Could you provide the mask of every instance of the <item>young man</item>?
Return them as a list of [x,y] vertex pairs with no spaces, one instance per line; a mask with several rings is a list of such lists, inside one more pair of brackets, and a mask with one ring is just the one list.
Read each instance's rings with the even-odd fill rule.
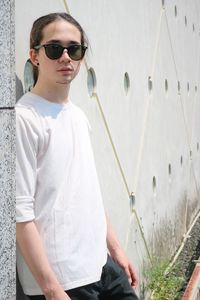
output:
[[[125,300],[138,299],[131,285],[135,286],[137,281],[135,272],[122,249],[105,215],[89,135],[89,127],[87,119],[83,112],[69,100],[68,96],[71,81],[75,78],[78,72],[87,47],[84,32],[80,24],[69,15],[64,13],[54,13],[42,17],[34,22],[30,38],[30,58],[34,68],[35,84],[31,92],[24,95],[16,105],[17,131],[17,163],[16,167],[17,195],[17,265],[20,281],[25,294],[31,299],[64,300],[81,300],[114,299]],[[110,256],[106,255],[109,249]]]

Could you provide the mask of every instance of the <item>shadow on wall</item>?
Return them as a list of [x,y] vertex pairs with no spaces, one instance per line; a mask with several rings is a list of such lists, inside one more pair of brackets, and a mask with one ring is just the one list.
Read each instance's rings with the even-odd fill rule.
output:
[[23,89],[23,85],[21,81],[15,73],[16,90],[16,102],[19,100],[24,93]]

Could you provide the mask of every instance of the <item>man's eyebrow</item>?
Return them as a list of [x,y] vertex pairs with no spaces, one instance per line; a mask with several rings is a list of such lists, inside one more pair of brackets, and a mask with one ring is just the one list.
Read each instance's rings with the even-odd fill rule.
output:
[[45,43],[61,43],[61,41],[59,40],[51,39],[53,40],[49,40]]
[[69,45],[76,44],[80,44],[80,42],[74,41],[70,41],[66,43],[63,43],[63,41],[54,39],[50,40],[49,40],[45,43],[49,44],[53,43],[58,44],[65,44]]

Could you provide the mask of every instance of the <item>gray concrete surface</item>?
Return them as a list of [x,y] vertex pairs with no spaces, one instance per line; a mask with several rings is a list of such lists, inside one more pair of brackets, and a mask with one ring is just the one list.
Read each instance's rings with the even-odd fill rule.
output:
[[15,96],[14,59],[15,61],[14,48],[15,37],[14,28],[14,0],[1,1],[0,2],[0,57],[0,109],[0,271],[0,300],[12,300],[16,299],[15,271],[15,175],[15,114],[13,106],[15,102]]

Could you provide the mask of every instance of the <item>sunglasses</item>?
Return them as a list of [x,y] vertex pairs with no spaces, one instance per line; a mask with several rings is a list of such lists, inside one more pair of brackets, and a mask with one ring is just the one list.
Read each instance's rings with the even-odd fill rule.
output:
[[38,50],[39,49],[43,47],[44,47],[45,51],[47,57],[52,60],[59,59],[62,55],[64,50],[66,49],[69,56],[72,60],[76,61],[81,60],[84,56],[87,47],[79,44],[74,44],[67,47],[64,47],[58,44],[46,44],[42,45],[39,45],[34,47],[34,49]]

